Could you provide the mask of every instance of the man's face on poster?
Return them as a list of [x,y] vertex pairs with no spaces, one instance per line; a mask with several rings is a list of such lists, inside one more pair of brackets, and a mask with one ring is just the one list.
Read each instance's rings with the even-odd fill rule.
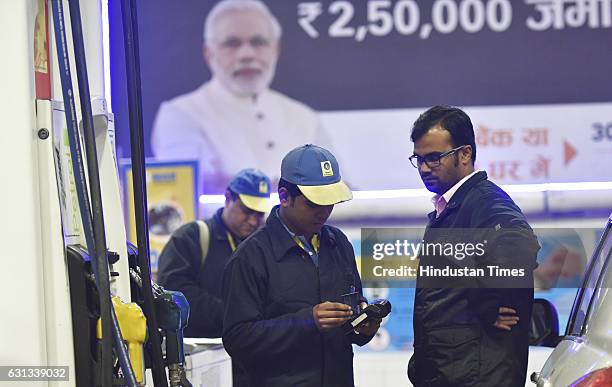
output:
[[235,95],[248,96],[258,94],[269,86],[273,78],[279,50],[278,40],[274,35],[271,22],[264,14],[255,10],[246,10],[242,11],[229,11],[219,17],[213,26],[214,34],[207,43],[204,52],[205,58],[214,76]]

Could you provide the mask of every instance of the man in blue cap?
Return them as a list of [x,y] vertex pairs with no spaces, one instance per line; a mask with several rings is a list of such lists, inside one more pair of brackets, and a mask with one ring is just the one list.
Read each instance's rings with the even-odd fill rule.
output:
[[197,221],[186,224],[175,231],[159,256],[158,282],[167,289],[181,291],[187,298],[191,307],[189,323],[185,330],[185,337],[206,337],[210,338],[221,337],[222,331],[222,316],[221,283],[223,268],[240,242],[261,226],[265,214],[269,212],[271,183],[269,178],[258,169],[244,169],[232,178],[225,193],[225,206],[217,211],[214,216],[204,221]]
[[352,316],[360,300],[365,301],[361,295],[361,284],[351,243],[341,231],[325,224],[335,204],[352,199],[352,192],[342,180],[337,160],[329,151],[314,145],[305,145],[294,149],[284,157],[281,167],[281,177],[278,190],[280,205],[273,208],[264,226],[240,246],[226,267],[223,282],[223,298],[225,309],[223,328],[223,342],[228,353],[243,365],[252,386],[323,386],[336,387],[353,386],[353,359],[352,344],[364,345],[371,339],[379,327],[379,320],[346,334],[342,327]]
[[[192,222],[184,225],[175,231],[159,257],[158,282],[167,289],[181,291],[190,303],[190,318],[184,333],[186,337],[197,337],[214,338],[221,337],[223,320],[222,289],[222,276],[224,267],[239,244],[261,226],[265,214],[269,213],[271,184],[270,179],[262,172],[253,168],[242,170],[231,179],[225,194],[225,206],[217,211],[213,217],[203,221]],[[245,386],[243,373],[234,361],[234,386]]]

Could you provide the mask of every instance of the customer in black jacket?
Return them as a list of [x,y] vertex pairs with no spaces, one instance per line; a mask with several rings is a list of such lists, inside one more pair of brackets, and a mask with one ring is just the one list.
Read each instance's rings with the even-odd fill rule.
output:
[[[184,333],[186,337],[211,338],[218,338],[222,336],[223,308],[221,296],[223,269],[240,242],[259,228],[270,208],[270,195],[271,183],[269,178],[262,172],[256,169],[250,168],[239,171],[230,181],[227,188],[225,206],[217,211],[214,216],[206,220],[187,223],[175,231],[161,253],[159,260],[158,282],[167,289],[181,291],[190,303],[190,316]],[[234,360],[233,365],[233,386],[249,386],[244,380],[244,374]]]
[[358,331],[345,334],[341,326],[347,322],[361,299],[361,284],[351,244],[341,231],[325,224],[335,204],[352,198],[351,192],[341,179],[339,168],[334,156],[325,149],[312,145],[305,145],[291,151],[282,161],[279,189],[280,206],[274,207],[263,228],[242,243],[225,270],[223,286],[223,297],[225,308],[223,328],[223,342],[229,354],[240,361],[246,368],[252,386],[263,387],[322,387],[353,387],[353,343],[363,345],[371,339],[379,326],[380,321],[369,324]]
[[[476,149],[472,124],[468,116],[460,109],[446,106],[436,106],[423,113],[415,122],[411,137],[415,145],[411,161],[417,169],[427,189],[436,194],[432,200],[436,210],[429,214],[429,221],[424,238],[424,244],[450,243],[457,247],[468,242],[481,244],[481,253],[468,257],[436,253],[422,254],[420,258],[414,312],[414,354],[409,363],[409,378],[417,386],[524,386],[528,360],[528,336],[533,300],[533,271],[539,244],[520,209],[502,189],[488,180],[485,171],[474,171]],[[458,268],[479,269],[486,275],[462,276],[451,274],[446,278],[430,276],[423,268]],[[511,275],[500,276],[497,270],[488,267],[514,269]]]

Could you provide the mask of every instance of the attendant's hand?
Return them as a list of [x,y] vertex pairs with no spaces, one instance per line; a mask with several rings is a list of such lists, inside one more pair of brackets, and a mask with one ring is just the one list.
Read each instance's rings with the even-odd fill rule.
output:
[[342,303],[324,302],[313,307],[313,316],[317,327],[320,331],[324,331],[339,327],[349,320],[353,313],[350,306]]
[[518,325],[519,317],[514,309],[506,307],[500,307],[498,310],[499,315],[493,325],[497,328],[502,330],[511,331],[513,326]]

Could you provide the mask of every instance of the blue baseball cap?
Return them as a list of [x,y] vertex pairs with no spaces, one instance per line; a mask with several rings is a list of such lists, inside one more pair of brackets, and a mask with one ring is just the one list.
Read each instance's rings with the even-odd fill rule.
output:
[[331,152],[321,147],[312,144],[308,144],[296,148],[292,150],[283,158],[281,166],[281,178],[297,186],[307,199],[316,204],[321,205],[331,205],[350,200],[352,199],[352,193],[348,186],[342,181],[338,162]]
[[248,168],[240,171],[232,178],[228,186],[229,190],[237,194],[244,205],[248,208],[255,211],[267,213],[271,207],[270,197],[271,187],[271,181],[262,171],[252,168]]

